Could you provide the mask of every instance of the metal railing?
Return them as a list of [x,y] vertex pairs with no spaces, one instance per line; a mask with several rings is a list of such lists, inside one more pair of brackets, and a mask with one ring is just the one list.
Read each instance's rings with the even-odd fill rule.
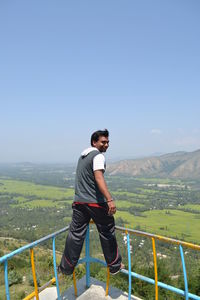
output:
[[[58,299],[60,299],[60,294],[58,278],[56,262],[56,253],[55,240],[56,236],[68,230],[69,226],[66,227],[56,232],[46,236],[42,238],[24,246],[19,248],[12,252],[1,257],[0,258],[0,263],[4,263],[4,276],[6,295],[6,300],[10,300],[9,284],[8,275],[8,261],[13,257],[25,251],[26,250],[30,249],[30,254],[32,271],[34,287],[35,291],[30,294],[26,297],[25,296],[24,300],[28,300],[34,298],[32,297],[36,297],[36,300],[39,300],[39,293],[51,284],[56,283],[57,292],[58,296]],[[39,289],[38,287],[36,274],[34,256],[34,247],[35,247],[46,241],[52,239],[53,256],[53,260],[54,272],[55,277],[53,278],[43,286]]]
[[[116,225],[116,229],[126,233],[127,240],[128,262],[128,270],[121,270],[121,272],[128,275],[129,279],[129,294],[128,299],[131,299],[131,277],[137,278],[148,283],[155,285],[155,299],[158,300],[158,287],[160,287],[180,295],[185,297],[186,300],[191,299],[200,300],[200,296],[188,292],[188,284],[186,268],[184,256],[183,247],[190,248],[194,250],[200,250],[200,246],[190,243],[174,239],[148,233],[136,230],[126,229]],[[166,243],[179,245],[181,259],[184,278],[184,282],[185,290],[182,290],[175,287],[158,281],[157,261],[157,257],[155,243],[156,240],[162,241]],[[154,262],[154,279],[141,275],[131,271],[131,260],[130,241],[130,237],[129,239],[130,234],[142,236],[152,239],[153,258]]]
[[[128,299],[131,300],[131,288],[132,278],[136,278],[151,284],[155,285],[155,299],[158,300],[158,287],[165,289],[185,297],[186,300],[191,299],[200,300],[200,296],[190,293],[188,289],[188,284],[187,275],[184,257],[183,247],[190,248],[196,250],[200,250],[200,246],[182,241],[148,233],[136,230],[133,230],[118,226],[116,226],[116,230],[123,232],[126,236],[127,243],[128,265],[128,270],[123,269],[119,271],[129,276],[128,277],[129,286],[128,291]],[[62,300],[61,299],[56,262],[56,253],[55,238],[60,234],[67,231],[70,227],[68,226],[56,232],[42,238],[34,242],[24,246],[8,254],[1,257],[0,262],[4,264],[4,272],[6,296],[6,300],[10,300],[9,284],[8,275],[8,261],[14,256],[19,254],[28,249],[30,249],[30,252],[32,271],[34,286],[34,291],[23,299],[28,300],[34,297],[39,300],[39,293],[51,284],[56,283],[57,293],[58,300]],[[171,244],[175,244],[179,246],[181,259],[184,278],[184,283],[185,289],[183,290],[177,288],[159,281],[158,282],[157,259],[156,249],[155,242],[158,240]],[[144,236],[152,240],[153,257],[154,265],[154,279],[150,278],[134,272],[131,269],[131,255],[130,234]],[[34,255],[34,249],[33,248],[50,239],[52,239],[53,258],[54,273],[55,277],[53,278],[43,286],[39,288],[37,282],[35,266]],[[109,282],[110,274],[109,269],[105,261],[90,256],[90,235],[89,226],[88,226],[86,235],[85,248],[85,257],[79,260],[78,264],[85,263],[86,265],[86,286],[89,287],[90,285],[90,263],[99,263],[107,267],[106,295],[108,295],[109,287]],[[75,274],[75,270],[73,273],[73,279],[75,294],[77,297],[77,288]]]

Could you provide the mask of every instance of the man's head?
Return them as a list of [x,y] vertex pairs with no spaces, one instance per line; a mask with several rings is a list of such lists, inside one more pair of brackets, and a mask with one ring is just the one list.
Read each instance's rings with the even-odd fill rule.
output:
[[95,132],[91,135],[91,145],[92,147],[96,147],[100,152],[106,152],[106,151],[109,146],[109,133],[107,129],[103,130],[99,130]]

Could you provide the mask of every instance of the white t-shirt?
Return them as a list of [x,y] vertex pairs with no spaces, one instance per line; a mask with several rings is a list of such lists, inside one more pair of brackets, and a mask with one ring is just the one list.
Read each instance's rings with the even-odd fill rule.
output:
[[[105,170],[105,158],[103,154],[101,153],[100,153],[96,155],[93,160],[93,171],[100,170],[106,171]],[[95,150],[99,150],[98,149],[94,147],[92,147],[85,149],[81,154],[82,156],[86,156],[87,155],[91,152]]]

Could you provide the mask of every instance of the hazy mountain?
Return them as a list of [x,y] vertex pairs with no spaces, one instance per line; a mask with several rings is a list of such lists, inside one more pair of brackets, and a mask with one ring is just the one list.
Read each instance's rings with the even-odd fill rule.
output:
[[187,178],[200,178],[200,150],[192,152],[184,152],[184,151],[166,154],[159,156],[153,156],[139,159],[135,159],[123,160],[108,165],[107,172],[111,175],[120,175],[143,176],[151,176],[155,177],[158,176],[162,177]]

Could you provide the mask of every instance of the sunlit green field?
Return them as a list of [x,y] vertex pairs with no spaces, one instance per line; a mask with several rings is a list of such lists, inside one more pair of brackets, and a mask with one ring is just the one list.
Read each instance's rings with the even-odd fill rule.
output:
[[132,206],[139,207],[144,207],[144,205],[139,203],[137,203],[130,201],[122,201],[118,200],[117,202],[116,200],[116,204],[117,208],[128,208]]
[[[173,180],[169,178],[148,178],[148,182],[150,183],[154,183],[157,184],[159,180],[160,185],[161,184],[181,184],[181,180],[177,179],[173,179]],[[147,178],[145,177],[137,177],[136,179],[138,180],[136,181],[145,182],[147,181]]]
[[147,195],[144,194],[142,195],[136,193],[124,191],[119,190],[121,191],[113,191],[112,194],[115,195],[119,195],[123,197],[123,195],[128,196],[126,197],[137,198],[135,199],[140,198],[147,198]]
[[189,209],[197,211],[200,211],[200,205],[198,204],[187,204],[183,206],[179,206],[182,208]]
[[[136,216],[127,211],[117,211],[116,218],[122,218],[127,227],[134,228],[139,228],[145,231],[170,237],[176,237],[188,241],[200,243],[200,214],[196,214],[191,212],[186,212],[174,209],[166,210],[155,209],[157,210],[150,210],[140,213],[140,216]],[[12,180],[2,180],[0,182],[0,191],[1,195],[7,195],[13,200],[10,205],[13,208],[17,207],[30,209],[35,208],[55,208],[55,212],[67,204],[71,204],[73,200],[74,190],[71,188],[61,188],[34,184],[29,182]],[[116,198],[116,204],[119,209],[127,209],[130,207],[137,207],[145,208],[146,199],[143,203],[140,203],[140,197],[147,198],[150,193],[155,194],[154,190],[150,188],[150,190],[141,187],[142,195],[130,192],[123,192],[122,190],[111,193],[114,195],[118,195],[122,199],[124,194],[124,200],[118,200]],[[187,204],[178,208],[190,209],[196,211],[200,211],[200,205]],[[164,193],[168,193],[165,190]],[[128,200],[130,196],[130,201]]]
[[[74,191],[74,190],[69,188],[67,189],[41,185],[37,185],[29,182],[10,180],[0,180],[0,188],[0,192],[6,192],[10,194],[14,193],[23,195],[24,196],[37,196],[41,198],[56,199],[60,199],[64,198],[73,197]],[[2,182],[3,185],[1,185]]]
[[[159,195],[160,193],[160,191],[159,190],[155,190],[146,188],[137,188],[136,190],[140,192],[142,195],[139,196],[144,197],[144,194],[147,199],[149,195],[154,195],[152,196]],[[165,195],[171,196],[175,193],[172,191],[162,191],[162,194]]]
[[[51,207],[61,208],[63,205],[63,203],[56,200],[57,201],[47,200],[37,199],[39,200],[33,200],[28,202],[28,201],[21,203],[20,203],[20,207],[25,208],[35,208],[44,207],[48,208],[46,207],[50,207],[53,208]],[[66,200],[65,203],[67,202],[68,203],[72,203],[72,199],[70,202],[70,200]],[[14,205],[10,205],[13,207],[19,206],[18,204],[12,204]]]
[[32,208],[41,207],[62,207],[65,202],[71,203],[73,198],[74,193],[74,189],[66,188],[68,189],[41,185],[37,185],[32,183],[22,181],[6,180],[0,180],[0,193],[4,193],[12,196],[12,198],[18,203],[11,204],[12,207]]
[[129,212],[122,212],[124,211],[117,212],[116,217],[120,217],[124,220],[127,227],[134,229],[139,226],[141,230],[162,235],[169,237],[178,237],[179,239],[183,239],[187,241],[200,243],[200,216],[195,214],[190,213],[177,210],[170,210],[169,212],[166,210],[155,210],[149,211],[143,213],[141,217],[131,215]]

